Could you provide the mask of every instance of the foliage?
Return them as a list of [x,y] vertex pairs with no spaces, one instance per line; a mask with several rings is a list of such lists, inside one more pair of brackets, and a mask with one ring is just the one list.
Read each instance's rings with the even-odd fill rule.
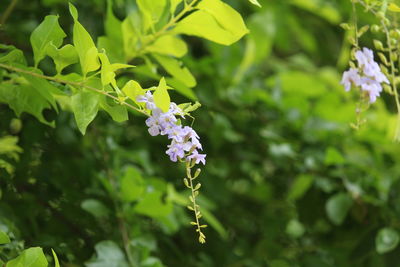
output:
[[[362,114],[366,122],[355,132],[348,124],[357,120],[356,109],[359,97],[356,92],[345,93],[340,83],[340,72],[346,68],[351,56],[351,42],[343,41],[350,31],[340,31],[339,24],[344,21],[352,28],[354,12],[350,1],[249,1],[198,1],[163,1],[103,0],[76,1],[70,7],[64,0],[40,0],[17,5],[2,27],[0,57],[0,111],[0,265],[8,262],[6,266],[24,266],[36,261],[35,266],[194,266],[397,266],[399,249],[399,146],[390,139],[396,132],[397,117],[395,100],[385,95]],[[187,212],[190,194],[197,190],[191,173],[181,184],[186,167],[168,162],[164,154],[165,140],[160,137],[150,137],[143,122],[149,111],[136,98],[146,92],[144,88],[154,91],[157,106],[165,110],[171,101],[180,103],[189,120],[195,115],[194,124],[207,154],[207,164],[201,172],[201,193],[196,199],[208,228],[203,229],[208,241],[205,245],[198,244],[190,224],[192,214]],[[361,25],[377,23],[374,15],[357,5],[357,23]],[[385,42],[385,35],[365,33],[358,43],[363,46]],[[388,4],[391,13],[384,16],[396,17],[395,6]],[[186,102],[201,101],[202,108],[194,112],[199,105]],[[8,2],[0,2],[1,10],[6,10]]]

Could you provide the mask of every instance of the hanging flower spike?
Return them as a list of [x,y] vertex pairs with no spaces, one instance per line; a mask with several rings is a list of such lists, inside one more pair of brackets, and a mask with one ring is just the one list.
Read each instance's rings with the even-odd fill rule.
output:
[[204,166],[206,162],[206,154],[199,154],[198,150],[202,150],[202,146],[199,140],[200,138],[196,132],[192,127],[179,125],[176,116],[184,117],[184,113],[175,103],[171,102],[168,112],[164,112],[156,106],[151,91],[147,91],[145,94],[137,97],[137,102],[145,103],[146,108],[152,113],[146,121],[146,125],[149,127],[148,131],[151,136],[166,135],[171,140],[171,144],[167,146],[166,154],[170,157],[170,160],[174,162],[181,161],[186,162],[186,168],[187,176],[184,180],[184,184],[191,190],[191,195],[189,199],[191,203],[187,208],[195,213],[195,221],[191,222],[191,225],[196,226],[196,231],[199,235],[198,239],[200,243],[205,243],[206,238],[202,230],[208,225],[201,225],[199,220],[202,216],[199,205],[196,204],[196,197],[199,193],[200,183],[194,184],[194,180],[200,175],[200,169],[197,169],[193,176],[192,173],[192,168],[197,164],[202,163]]

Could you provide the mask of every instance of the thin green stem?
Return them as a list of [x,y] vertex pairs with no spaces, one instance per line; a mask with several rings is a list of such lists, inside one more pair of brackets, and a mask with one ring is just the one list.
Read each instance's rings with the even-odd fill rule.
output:
[[56,82],[61,84],[70,85],[72,86],[84,88],[92,91],[106,96],[131,109],[143,114],[147,116],[149,116],[149,114],[145,112],[145,111],[134,106],[105,91],[87,85],[82,82],[78,82],[70,81],[62,79],[55,77],[48,76],[20,68],[5,64],[1,63],[0,64],[0,68],[2,68],[15,72],[27,74],[36,77]]
[[2,27],[6,22],[8,18],[14,9],[18,1],[19,0],[11,0],[11,1],[7,8],[4,12],[2,16],[1,15],[0,24]]
[[201,230],[202,226],[200,223],[199,219],[201,218],[201,213],[199,209],[199,205],[197,205],[196,200],[196,198],[198,194],[198,187],[193,185],[193,180],[196,179],[199,174],[200,173],[196,173],[194,178],[191,173],[191,163],[190,161],[186,161],[186,167],[188,183],[187,185],[191,190],[191,195],[190,200],[193,204],[190,209],[194,211],[195,219],[196,221],[191,224],[197,226],[196,232],[198,232],[199,236],[199,241],[200,243],[204,243],[206,242],[205,237]]
[[353,15],[353,21],[355,32],[355,44],[357,49],[359,47],[358,40],[358,31],[357,16],[357,12],[355,4],[355,1],[352,1]]
[[194,9],[194,5],[200,0],[194,0],[189,3],[190,4],[185,4],[185,6],[181,12],[177,15],[171,18],[171,20],[166,24],[158,31],[154,33],[151,37],[144,42],[141,47],[137,52],[137,56],[141,56],[148,45],[152,44],[155,41],[160,37],[166,34],[170,28],[174,26],[179,20],[180,19],[189,12]]

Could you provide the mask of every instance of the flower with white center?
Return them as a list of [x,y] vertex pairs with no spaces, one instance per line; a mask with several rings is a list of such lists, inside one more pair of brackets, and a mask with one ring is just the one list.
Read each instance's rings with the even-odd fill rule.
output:
[[184,117],[183,112],[176,104],[172,102],[168,111],[167,112],[163,112],[155,105],[153,96],[151,92],[147,91],[145,95],[138,96],[137,101],[145,104],[146,108],[151,111],[151,116],[146,120],[146,124],[149,128],[148,130],[151,136],[163,135],[167,135],[169,140],[171,138],[171,143],[168,147],[166,154],[169,155],[170,159],[175,162],[181,160],[193,161],[197,164],[201,163],[205,164],[205,154],[199,154],[197,150],[198,149],[202,150],[202,146],[199,140],[200,138],[196,132],[192,127],[179,125],[176,116]]
[[352,84],[355,86],[359,86],[360,84],[360,76],[357,69],[353,68],[348,69],[350,70],[344,72],[343,75],[341,83],[345,88],[346,91],[349,91],[351,88]]
[[199,154],[197,150],[194,150],[192,154],[187,158],[190,160],[194,160],[196,164],[199,164],[201,162],[204,166],[206,162],[205,157],[206,159],[206,154]]
[[382,91],[382,83],[390,84],[390,83],[386,76],[382,72],[378,64],[374,60],[373,51],[367,48],[363,48],[355,53],[356,61],[357,59],[358,68],[351,68],[343,73],[341,84],[344,86],[346,91],[349,91],[353,85],[368,93],[369,97],[369,102],[374,103],[379,96]]

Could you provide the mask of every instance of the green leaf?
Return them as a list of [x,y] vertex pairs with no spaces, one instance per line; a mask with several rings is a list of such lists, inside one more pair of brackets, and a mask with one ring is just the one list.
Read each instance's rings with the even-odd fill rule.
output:
[[56,66],[57,73],[60,74],[64,68],[79,61],[79,58],[77,53],[75,47],[69,44],[66,45],[59,49],[54,45],[51,42],[47,49],[47,53],[53,60]]
[[0,44],[0,51],[2,50],[6,50],[0,54],[0,63],[18,63],[24,66],[26,66],[27,65],[26,60],[24,56],[22,51],[18,49],[13,46],[6,45]]
[[52,249],[51,248],[53,256],[55,264],[55,267],[60,267],[59,261],[57,256],[54,250]]
[[389,252],[393,250],[398,246],[400,238],[398,232],[395,230],[391,228],[383,228],[381,229],[380,229],[376,237],[375,243],[376,247],[376,251],[380,254],[383,254]]
[[144,95],[146,91],[142,89],[141,85],[137,82],[133,80],[131,80],[127,82],[123,88],[122,91],[130,99],[136,103],[137,103],[136,100],[137,96],[142,95]]
[[110,64],[109,60],[106,54],[102,53],[99,53],[98,55],[101,61],[101,77],[102,85],[105,86],[111,83],[115,89],[116,88],[117,88],[115,77],[116,76],[115,71],[122,68],[126,68],[133,67],[132,65],[122,64]]
[[3,83],[0,83],[0,102],[7,104],[13,109],[17,116],[20,116],[22,112],[26,112],[34,116],[41,122],[50,126],[54,126],[54,122],[50,123],[44,117],[42,113],[44,109],[50,109],[50,104],[45,98],[38,96],[36,90],[30,86],[26,85],[15,85]]
[[187,52],[188,51],[186,43],[182,40],[176,36],[172,35],[164,35],[156,40],[154,43],[146,47],[146,51],[149,52],[154,53],[158,53],[164,55],[168,55],[176,57],[180,57],[184,56]]
[[175,13],[177,6],[181,3],[182,3],[183,0],[170,0],[170,13],[173,14]]
[[205,11],[212,15],[217,22],[221,27],[232,35],[234,42],[235,42],[241,38],[249,32],[245,24],[241,15],[229,5],[219,0],[203,0],[196,6],[201,10]]
[[82,134],[84,135],[87,127],[93,120],[96,116],[98,111],[99,101],[99,96],[94,93],[86,91],[82,91],[72,96],[71,100],[71,104],[77,125]]
[[155,91],[153,95],[154,101],[157,107],[161,109],[163,112],[167,112],[169,110],[170,104],[170,97],[167,90],[167,86],[164,77],[160,79],[160,81],[158,86]]
[[167,0],[136,0],[136,2],[143,16],[144,26],[144,31],[151,27],[156,23],[157,23],[162,15],[167,2]]
[[85,77],[87,73],[99,69],[100,65],[98,58],[98,51],[90,35],[83,26],[79,23],[78,18],[78,14],[76,8],[69,2],[70,12],[74,19],[73,34],[73,40],[75,48],[78,53],[83,74]]
[[[53,95],[65,95],[62,91],[53,85],[48,81],[42,78],[37,77],[27,74],[21,73],[22,76],[30,83],[37,93],[47,100],[52,106],[56,111],[58,111],[58,107],[56,103],[55,99]],[[36,71],[40,74],[42,72],[38,71]]]
[[192,87],[196,86],[196,81],[192,74],[191,73],[186,67],[182,66],[181,62],[171,57],[169,57],[158,55],[153,55],[154,57],[168,73],[188,87]]
[[155,190],[157,191],[149,192],[143,196],[134,208],[134,211],[140,214],[155,218],[164,217],[170,214],[173,210],[173,206],[171,202],[169,200],[165,201],[163,197],[164,193],[161,191]]
[[102,203],[98,200],[94,199],[85,199],[81,204],[81,208],[86,211],[93,215],[93,216],[97,218],[106,217],[108,216],[109,212],[108,208]]
[[262,7],[260,3],[256,0],[249,0],[250,3],[257,6],[261,8]]
[[336,225],[341,225],[346,217],[349,211],[352,206],[353,202],[352,198],[346,193],[338,193],[331,197],[330,197],[326,203],[325,207],[328,218]]
[[116,102],[105,96],[100,96],[100,107],[103,109],[111,116],[114,121],[118,122],[122,122],[128,120],[128,112],[126,107],[118,103],[114,103]]
[[400,7],[394,3],[390,3],[388,7],[388,11],[389,10],[393,12],[400,12]]
[[138,199],[143,195],[145,188],[145,186],[144,181],[140,173],[137,169],[133,167],[129,167],[126,171],[124,176],[121,179],[121,196],[123,200],[129,202],[134,201]]
[[23,149],[17,145],[18,143],[18,137],[14,136],[4,136],[0,138],[0,154],[7,155],[17,160],[18,160],[18,153],[22,153],[23,151]]
[[137,28],[136,17],[134,12],[131,14],[127,16],[122,23],[122,28],[123,44],[125,57],[129,60],[133,58],[135,56],[136,46],[136,45],[138,41],[138,37],[140,37],[140,34]]
[[312,185],[314,180],[313,176],[307,175],[301,175],[296,178],[289,191],[288,196],[288,200],[297,200],[301,198],[308,190]]
[[346,161],[345,160],[339,151],[333,147],[328,147],[328,148],[325,153],[325,159],[324,163],[327,165],[331,165],[342,164]]
[[44,254],[42,248],[37,247],[33,247],[25,250],[21,253],[21,255],[14,259],[8,262],[7,262],[6,266],[9,267],[47,267],[48,263]]
[[33,49],[35,66],[37,66],[41,60],[45,57],[48,46],[52,43],[57,48],[62,44],[63,40],[66,35],[60,26],[58,22],[58,16],[50,15],[45,17],[44,21],[32,32],[30,39],[31,44]]
[[175,78],[167,78],[166,80],[175,90],[177,92],[192,100],[197,100],[197,97],[194,91],[189,87],[185,85],[180,81]]
[[10,240],[7,234],[0,230],[0,245],[5,244],[11,243],[10,242]]
[[96,256],[91,260],[85,263],[85,267],[129,267],[129,266],[125,258],[124,253],[119,246],[112,241],[103,241],[96,244],[95,248],[96,252]]
[[170,32],[177,34],[181,34],[192,35],[204,38],[217,43],[225,45],[230,45],[234,43],[239,40],[238,35],[224,29],[216,20],[213,15],[203,10],[198,10],[183,19],[177,23],[176,27]]
[[121,25],[122,27],[122,22],[116,18],[113,12],[113,8],[112,6],[113,0],[107,0],[107,13],[105,21],[105,30],[107,37],[119,44],[122,45],[122,30]]

